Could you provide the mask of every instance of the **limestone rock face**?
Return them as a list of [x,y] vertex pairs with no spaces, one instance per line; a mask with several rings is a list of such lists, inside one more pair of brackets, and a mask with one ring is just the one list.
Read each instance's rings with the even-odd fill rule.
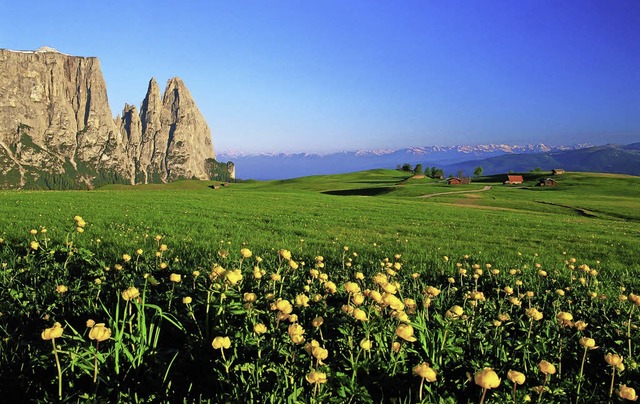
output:
[[17,180],[16,187],[20,187],[40,176],[39,172],[60,173],[66,171],[68,165],[79,171],[79,182],[91,182],[90,176],[84,176],[84,170],[78,169],[78,165],[86,165],[97,169],[108,170],[120,175],[124,173],[119,162],[126,155],[121,133],[115,125],[108,103],[106,87],[97,58],[67,56],[48,47],[35,52],[17,52],[0,49],[0,167],[3,174]]
[[210,130],[184,83],[178,78],[171,78],[162,97],[157,82],[152,78],[139,113],[135,106],[125,105],[121,116],[113,119],[108,102],[106,87],[97,58],[72,56],[61,53],[52,48],[43,47],[35,52],[0,50],[0,188],[91,188],[102,183],[113,182],[138,183],[163,182],[183,178],[210,179],[215,158]]
[[120,127],[123,134],[128,140],[129,155],[135,164],[133,174],[137,182],[144,183],[161,181],[165,182],[181,178],[210,179],[210,170],[205,162],[209,159],[215,159],[210,130],[187,88],[179,77],[170,79],[161,99],[158,85],[153,77],[149,84],[147,93],[142,103],[141,111],[139,117],[134,107],[126,105],[123,111]]
[[180,78],[173,78],[168,81],[162,100],[161,122],[163,130],[162,145],[166,144],[165,165],[167,179],[188,178],[207,179],[208,175],[202,162],[208,159],[215,159],[210,130],[187,88]]

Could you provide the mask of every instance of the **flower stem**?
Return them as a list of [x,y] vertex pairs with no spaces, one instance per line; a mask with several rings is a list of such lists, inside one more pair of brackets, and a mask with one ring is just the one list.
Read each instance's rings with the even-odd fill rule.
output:
[[631,307],[628,324],[627,336],[628,338],[628,354],[631,359],[632,356],[632,351],[631,332],[631,323],[633,311],[635,307],[635,304],[631,306]]
[[616,368],[614,366],[612,369],[612,374],[610,388],[609,395],[609,399],[611,399],[613,393],[614,385],[614,381]]
[[54,354],[55,357],[58,376],[58,390],[59,400],[63,399],[62,398],[62,374],[60,362],[59,360],[57,348],[55,342],[55,338],[51,338],[52,342]]
[[486,388],[483,388],[483,392],[480,402],[480,404],[483,404],[484,402],[487,390]]
[[580,393],[581,384],[583,377],[584,363],[585,365],[586,356],[588,348],[586,347],[585,347],[579,375],[578,379],[578,383],[576,395],[576,401],[578,401]]
[[94,384],[97,382],[98,366],[97,360],[98,352],[99,341],[96,341],[96,351],[94,357],[94,378],[93,380]]

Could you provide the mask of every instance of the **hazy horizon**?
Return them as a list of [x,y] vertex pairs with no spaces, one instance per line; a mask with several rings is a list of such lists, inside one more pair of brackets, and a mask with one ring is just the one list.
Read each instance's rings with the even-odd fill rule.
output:
[[430,145],[543,143],[554,145],[585,143],[632,143],[640,138],[640,1],[624,0],[611,3],[595,1],[542,2],[538,1],[508,2],[493,0],[460,3],[409,1],[398,4],[357,0],[347,2],[332,0],[320,3],[284,1],[273,4],[255,1],[185,3],[178,6],[167,1],[88,3],[65,2],[41,3],[10,2],[3,7],[5,22],[0,28],[0,48],[31,51],[47,45],[67,54],[99,57],[114,117],[126,104],[141,105],[150,79],[154,76],[162,89],[169,77],[181,76],[212,130],[215,152],[240,151],[244,153],[295,152],[325,153],[356,150],[391,149]]

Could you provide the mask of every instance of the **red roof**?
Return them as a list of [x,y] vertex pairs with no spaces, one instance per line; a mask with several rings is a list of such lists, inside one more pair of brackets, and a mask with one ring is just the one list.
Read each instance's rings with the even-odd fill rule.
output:
[[508,181],[512,183],[516,183],[518,182],[522,183],[524,181],[522,175],[508,175]]

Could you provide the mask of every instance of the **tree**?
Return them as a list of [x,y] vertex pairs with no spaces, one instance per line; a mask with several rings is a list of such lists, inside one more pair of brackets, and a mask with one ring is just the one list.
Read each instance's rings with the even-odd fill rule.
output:
[[483,172],[483,168],[480,166],[479,166],[475,168],[474,173],[475,176],[481,176]]
[[432,177],[432,174],[431,167],[427,166],[424,170],[424,173],[426,177]]
[[413,171],[412,170],[412,168],[410,164],[408,163],[404,163],[402,166],[402,171],[409,172]]
[[432,177],[435,178],[443,178],[444,176],[444,171],[441,169],[434,167],[432,167]]
[[422,174],[423,172],[423,168],[422,164],[418,163],[415,167],[413,171],[415,175]]

